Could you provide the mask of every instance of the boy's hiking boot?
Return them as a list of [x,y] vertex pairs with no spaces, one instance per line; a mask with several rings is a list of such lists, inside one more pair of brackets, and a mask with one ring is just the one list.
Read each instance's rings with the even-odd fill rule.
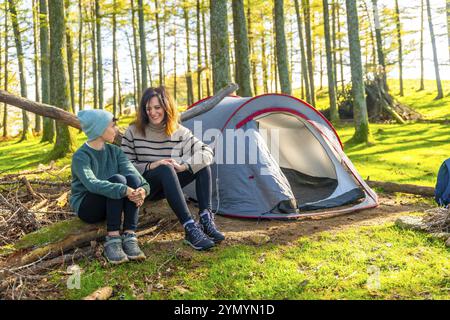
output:
[[139,247],[137,238],[136,234],[132,233],[124,233],[122,237],[122,245],[124,253],[126,254],[129,260],[137,261],[141,261],[146,259],[145,255]]
[[111,236],[106,236],[106,241],[104,244],[104,254],[106,258],[110,263],[115,264],[120,264],[128,261],[128,257],[127,256],[124,252],[122,248],[122,239],[120,236],[116,236],[110,237]]
[[197,250],[206,250],[214,246],[214,242],[209,239],[195,222],[191,222],[193,223],[188,223],[185,227],[185,238],[184,242],[188,244]]
[[216,243],[219,243],[225,239],[225,236],[219,231],[218,231],[214,221],[214,216],[212,212],[208,210],[204,210],[200,215],[200,222],[203,232]]

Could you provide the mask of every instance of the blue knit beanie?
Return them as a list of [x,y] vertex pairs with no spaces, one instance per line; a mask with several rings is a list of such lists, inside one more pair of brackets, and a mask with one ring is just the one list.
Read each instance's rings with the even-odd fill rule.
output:
[[113,114],[107,111],[99,109],[93,110],[82,110],[77,113],[77,116],[81,124],[81,128],[88,138],[88,142],[89,141],[93,140],[103,135],[104,132],[110,123],[113,119]]

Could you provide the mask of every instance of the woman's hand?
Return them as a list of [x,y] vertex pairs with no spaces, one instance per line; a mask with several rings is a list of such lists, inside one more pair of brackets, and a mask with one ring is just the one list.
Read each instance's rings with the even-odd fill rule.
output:
[[164,159],[153,162],[149,165],[149,169],[152,170],[156,168],[161,165],[164,165],[173,166],[174,161],[175,163],[177,162],[170,158],[168,159]]
[[173,165],[176,172],[178,173],[188,170],[188,165],[186,163],[182,164],[180,164],[176,162],[174,162],[174,165]]

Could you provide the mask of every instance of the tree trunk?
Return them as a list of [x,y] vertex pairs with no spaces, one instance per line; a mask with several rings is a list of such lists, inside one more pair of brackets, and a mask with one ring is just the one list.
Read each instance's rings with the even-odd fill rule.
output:
[[333,68],[335,92],[337,92],[338,88],[337,81],[337,52],[336,31],[336,25],[337,21],[336,12],[337,14],[336,6],[337,8],[336,0],[332,0],[332,32],[331,30],[332,37],[331,35],[332,41],[332,54]]
[[205,61],[206,73],[206,82],[207,96],[211,96],[211,89],[210,76],[211,72],[210,68],[208,51],[207,42],[207,36],[206,38],[207,29],[205,19],[205,11],[203,8],[202,12],[202,16],[203,34],[203,43]]
[[196,28],[197,50],[197,92],[198,99],[199,101],[202,97],[202,87],[201,76],[202,72],[201,41],[201,13],[200,0],[196,0]]
[[[72,36],[72,32],[69,26],[69,25],[66,24],[66,42],[67,58],[68,74],[69,78],[70,100],[71,109],[75,112],[75,89],[74,81],[75,83],[74,74],[74,64],[73,57]],[[65,10],[67,14],[66,20],[69,15],[70,0],[65,0]]]
[[447,0],[446,3],[446,8],[447,26],[447,34],[448,40],[449,58],[449,62],[450,60],[450,0]]
[[[264,93],[268,93],[269,92],[268,83],[268,66],[266,52],[266,43],[265,39],[266,35],[264,24],[265,23],[262,23],[261,30],[261,58],[263,77],[263,85]],[[261,14],[261,21],[264,21],[264,17],[262,13]]]
[[[50,67],[49,44],[48,21],[47,4],[47,0],[40,0],[39,10],[40,35],[40,49],[41,77],[42,103],[48,104],[50,101],[49,97],[50,93]],[[55,134],[55,124],[54,120],[47,118],[43,118],[43,130],[41,142],[42,143],[46,142],[53,143]]]
[[250,0],[248,0],[247,3],[247,19],[248,29],[249,47],[250,59],[252,79],[253,89],[253,93],[256,97],[258,94],[258,86],[257,65],[257,57],[255,45],[255,33],[253,29],[252,22],[252,17],[253,12],[251,9],[252,4]]
[[92,67],[93,89],[93,107],[94,109],[98,109],[98,86],[97,67],[97,63],[96,40],[96,33],[95,14],[95,10],[93,6],[91,9],[92,24],[91,22],[92,32],[91,46],[92,56]]
[[[25,74],[24,57],[21,35],[19,28],[18,18],[17,17],[16,0],[9,0],[9,10],[10,12],[14,35],[18,61],[20,82],[21,96],[27,98],[27,86]],[[20,141],[27,140],[30,134],[29,122],[29,118],[26,112],[23,109],[22,113],[23,123],[23,129]]]
[[[65,31],[65,17],[63,0],[49,0],[49,8],[50,44],[50,61],[52,62],[50,66],[50,103],[66,111],[71,112],[71,108],[69,103],[68,88],[66,76],[64,51]],[[68,153],[74,150],[74,142],[70,132],[68,126],[57,122],[56,127],[56,139],[54,147],[52,151],[51,158],[55,159],[63,157]]]
[[311,101],[312,97],[311,97],[309,81],[308,71],[305,52],[305,47],[304,43],[305,43],[303,35],[303,29],[300,10],[298,0],[295,0],[295,7],[297,20],[297,24],[300,44],[301,58],[301,62],[302,76],[304,83],[305,81],[304,87],[302,83],[302,88],[305,87],[306,95],[306,99],[309,103]]
[[325,42],[327,62],[328,87],[329,94],[330,108],[330,117],[333,124],[339,123],[339,116],[337,108],[336,100],[335,87],[334,70],[333,66],[330,34],[329,19],[328,0],[323,0],[324,25]]
[[437,53],[436,43],[433,26],[431,11],[430,1],[426,0],[427,6],[427,11],[429,26],[431,40],[432,44],[433,56],[435,72],[437,88],[438,93],[436,97],[435,96],[435,100],[442,99],[443,97],[443,92],[442,87],[439,70],[439,65]]
[[424,90],[424,50],[423,52],[424,46],[424,0],[421,0],[421,19],[420,38],[420,66],[421,70],[420,83],[419,91]]
[[[8,90],[9,70],[8,66],[9,62],[9,43],[8,30],[9,32],[8,25],[8,3],[6,0],[4,4],[5,6],[4,31],[4,39],[5,41],[4,58],[5,75],[4,88],[6,92]],[[8,121],[7,123],[8,115],[8,109],[7,104],[5,101],[3,108],[3,133],[2,135],[5,139],[8,135],[8,131],[7,133],[8,125]]]
[[376,72],[376,43],[375,39],[374,30],[370,15],[368,6],[365,0],[362,4],[364,6],[364,10],[366,14],[367,20],[369,27],[370,37],[372,48],[372,63],[371,61],[372,67],[374,72]]
[[396,26],[398,45],[398,49],[399,69],[399,76],[400,90],[399,94],[400,96],[404,96],[403,80],[403,65],[402,44],[401,31],[400,12],[398,2],[398,0],[395,0],[395,14]]
[[378,73],[382,75],[384,91],[387,92],[389,91],[387,84],[386,73],[386,67],[384,55],[382,42],[381,27],[379,19],[379,16],[377,4],[377,0],[372,0],[375,25],[375,30],[377,46],[378,66],[377,74]]
[[144,13],[143,0],[138,0],[138,7],[139,31],[140,45],[141,67],[141,93],[148,88],[147,65],[146,40],[145,38],[146,34],[144,22]]
[[187,63],[187,71],[186,75],[187,89],[187,104],[189,105],[193,104],[194,100],[193,82],[192,75],[191,66],[191,62],[189,31],[189,10],[186,4],[183,7],[183,13],[185,25],[186,45],[187,55],[186,59]]
[[174,78],[174,86],[173,93],[175,102],[177,99],[177,48],[178,50],[177,45],[176,23],[174,20],[173,25],[173,34],[174,38],[173,49],[173,58]]
[[126,32],[125,35],[127,40],[129,52],[129,56],[131,60],[132,71],[133,79],[133,97],[135,105],[135,109],[136,108],[137,102],[137,97],[138,95],[137,90],[136,71],[135,61],[134,59],[132,45],[130,41],[130,38]]
[[[87,55],[88,42],[86,39],[83,43],[83,55],[85,58],[83,62],[83,78],[82,97],[82,101],[83,109],[86,104],[86,93],[87,73],[87,60],[88,62]],[[84,7],[84,16],[88,17],[88,15],[86,7]]]
[[117,4],[116,0],[113,0],[112,26],[113,40],[112,54],[113,74],[113,114],[115,118],[117,115],[117,79],[116,75],[117,63],[117,53],[116,55],[117,47],[117,42],[116,38],[117,30],[117,21],[116,16]]
[[[118,108],[118,113],[120,117],[122,114],[122,101],[123,103],[122,96],[122,90],[120,76],[120,70],[119,65],[120,64],[116,63],[116,71],[115,69],[117,82],[118,96],[118,102],[117,100]],[[116,62],[117,60],[117,53],[116,55]]]
[[156,0],[154,1],[155,5],[155,17],[157,36],[158,57],[159,69],[159,84],[160,86],[164,84],[163,77],[164,76],[163,71],[163,57],[161,43],[160,27],[159,16],[159,11],[158,4],[159,2],[160,1]]
[[[3,62],[2,58],[3,58],[1,54],[3,51],[2,44],[2,40],[0,36],[0,74],[1,76],[3,69],[2,71],[3,66]],[[3,117],[0,109],[0,129],[4,128],[2,123]],[[0,88],[2,86],[1,77],[0,75]],[[7,8],[5,11],[5,18],[7,15]],[[4,83],[8,82],[5,76]],[[7,68],[5,64],[5,71],[6,69]],[[8,48],[5,48],[5,52],[7,49]],[[0,34],[1,36],[1,32]],[[4,121],[3,123],[5,123]],[[6,35],[6,32],[5,33]]]
[[98,103],[99,109],[104,109],[104,100],[103,69],[102,47],[101,28],[101,19],[100,4],[100,0],[95,0],[95,10],[96,32],[97,58],[97,62],[98,92]]
[[278,68],[279,79],[280,79],[281,92],[290,95],[292,91],[291,86],[289,79],[289,63],[288,59],[287,50],[286,40],[284,26],[284,15],[283,0],[275,0],[274,7],[275,19],[276,47],[276,52]]
[[[271,75],[274,82],[274,87],[275,92],[278,92],[278,74],[277,61],[276,48],[276,44],[275,33],[276,35],[275,27],[275,23],[273,23],[272,35],[271,40],[271,44],[272,62],[271,60],[272,68],[272,73]],[[273,13],[273,21],[275,21],[274,11]]]
[[[340,75],[341,89],[343,93],[345,91],[344,72],[343,53],[341,37],[341,35],[338,40],[339,59],[340,71]],[[342,33],[341,32],[340,14],[339,9],[340,11],[340,6],[338,3],[337,14],[337,18],[338,34]]]
[[211,54],[213,77],[213,92],[216,93],[223,87],[227,85],[231,80],[230,72],[229,68],[230,64],[229,48],[228,29],[227,6],[227,0],[217,0],[215,1],[210,1],[210,28]]
[[244,7],[243,0],[232,0],[233,21],[234,37],[235,65],[235,78],[239,88],[237,94],[243,97],[252,97],[250,76],[249,47],[248,37]]
[[307,101],[314,106],[315,104],[315,93],[314,78],[313,63],[312,40],[311,33],[310,10],[310,0],[302,0],[304,12],[305,26],[306,43],[307,55],[307,60],[308,72],[310,88],[310,101]]
[[[37,0],[33,0],[33,5],[32,3],[33,9],[33,38],[34,56],[33,63],[34,61],[35,81],[35,98],[38,102],[41,100],[40,95],[39,77],[38,58],[39,54],[38,49],[38,41],[39,41],[37,33],[38,17],[38,9]],[[35,117],[35,130],[36,134],[41,132],[41,117],[37,115]]]
[[365,97],[365,90],[363,78],[363,73],[361,59],[361,52],[359,36],[359,27],[357,11],[356,0],[346,0],[347,16],[348,36],[350,56],[352,87],[354,117],[355,125],[355,132],[352,139],[357,143],[364,142],[369,142],[370,133],[369,128],[367,109]]
[[137,29],[135,13],[136,9],[135,10],[134,0],[131,0],[132,25],[133,35],[133,39],[135,58],[134,56],[135,62],[135,69],[136,75],[135,82],[136,88],[135,103],[136,107],[139,103],[140,96],[142,93],[142,89],[140,65],[140,58],[139,45],[137,39],[137,33],[136,31]]
[[83,55],[82,51],[83,47],[83,18],[82,5],[81,1],[79,1],[78,6],[79,23],[78,34],[78,111],[84,109],[83,100],[83,79],[84,75],[83,70]]

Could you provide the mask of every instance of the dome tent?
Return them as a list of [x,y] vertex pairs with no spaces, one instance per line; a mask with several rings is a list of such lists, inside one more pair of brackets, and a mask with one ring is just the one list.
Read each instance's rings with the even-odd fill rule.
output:
[[[341,141],[333,127],[323,115],[307,103],[289,95],[277,94],[265,94],[254,97],[226,97],[214,108],[182,123],[193,132],[196,136],[214,147],[216,162],[211,167],[213,182],[213,209],[217,214],[236,217],[281,219],[320,215],[340,214],[378,206],[377,194],[366,184],[344,152]],[[185,187],[184,192],[195,201],[195,187],[193,183]],[[206,134],[209,129],[215,129],[221,133],[221,139],[213,138]],[[245,144],[238,145],[239,132],[245,134]],[[256,149],[258,156],[256,161],[250,161]],[[278,139],[278,143],[274,148],[272,142]],[[195,108],[203,99],[189,108]],[[245,161],[236,161],[243,156]]]

